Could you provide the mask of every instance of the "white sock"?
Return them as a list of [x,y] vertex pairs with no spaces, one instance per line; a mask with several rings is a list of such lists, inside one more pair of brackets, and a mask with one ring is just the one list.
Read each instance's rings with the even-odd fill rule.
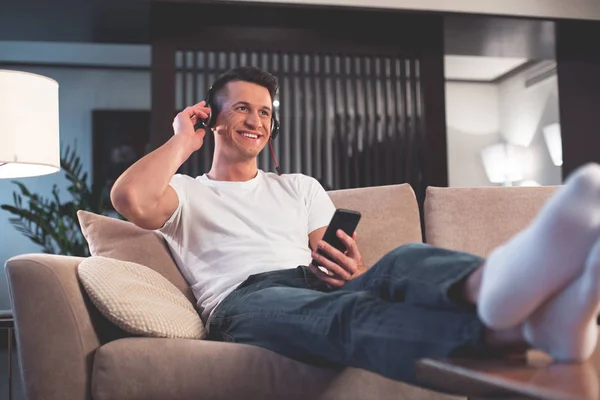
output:
[[597,315],[600,308],[600,240],[598,240],[591,250],[582,273],[564,289],[551,298],[530,316],[523,326],[523,334],[528,343],[534,347],[550,354],[556,361],[569,362],[579,362],[584,361],[590,357],[596,348],[598,337]]
[[478,312],[481,319],[489,328],[502,329],[514,327],[520,324],[553,294],[564,287],[576,276],[580,274],[588,254],[593,244],[600,235],[600,164],[588,164],[574,172],[557,192],[548,200],[532,223],[502,246],[493,251],[488,258],[483,269],[482,279],[478,301]]

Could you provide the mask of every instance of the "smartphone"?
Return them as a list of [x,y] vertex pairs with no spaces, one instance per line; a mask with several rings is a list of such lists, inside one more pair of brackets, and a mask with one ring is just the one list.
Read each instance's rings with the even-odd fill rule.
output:
[[[343,230],[351,238],[357,227],[361,217],[361,213],[357,211],[342,209],[337,209],[334,214],[326,230],[322,240],[323,240],[342,252],[346,251],[346,248],[344,244],[338,237],[336,233],[339,229]],[[328,259],[333,261],[329,255],[319,249],[317,252]],[[320,263],[313,259],[312,264],[318,267],[322,267]]]

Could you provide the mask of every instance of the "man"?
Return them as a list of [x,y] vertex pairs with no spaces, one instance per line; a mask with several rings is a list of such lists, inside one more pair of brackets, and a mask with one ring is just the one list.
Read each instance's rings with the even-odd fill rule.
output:
[[[269,142],[273,126],[273,99],[277,90],[276,79],[266,72],[246,66],[225,73],[214,83],[211,109],[203,101],[180,112],[173,121],[174,136],[161,147],[139,160],[120,176],[110,193],[115,209],[141,228],[159,230],[168,241],[177,263],[197,298],[197,306],[209,332],[209,339],[231,341],[264,347],[296,360],[321,365],[364,368],[394,379],[415,383],[414,360],[423,357],[447,357],[459,352],[520,351],[530,346],[546,350],[560,361],[582,361],[589,357],[596,344],[600,264],[600,165],[589,165],[579,169],[549,201],[531,225],[485,259],[473,255],[436,248],[421,243],[396,248],[367,270],[354,238],[338,233],[348,250],[341,253],[321,240],[335,207],[317,180],[300,174],[278,175],[257,170],[257,156]],[[209,134],[215,134],[214,159],[209,173],[195,178],[175,173],[185,160],[204,145],[205,129],[194,130],[194,124],[209,117],[214,118]],[[333,257],[334,263],[315,253],[319,247]],[[311,264],[314,257],[330,272],[326,273]]]

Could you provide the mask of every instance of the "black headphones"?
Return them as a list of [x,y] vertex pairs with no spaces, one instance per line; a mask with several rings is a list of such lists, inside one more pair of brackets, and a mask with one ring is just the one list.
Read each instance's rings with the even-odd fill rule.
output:
[[[207,120],[200,120],[194,125],[194,130],[203,129],[208,130],[214,127],[216,123],[217,117],[220,111],[218,107],[216,102],[214,102],[214,96],[217,89],[211,86],[207,93],[205,98],[206,106],[210,108],[211,112]],[[270,139],[274,139],[278,136],[280,129],[280,125],[276,115],[275,109],[273,106],[271,121],[271,134]]]

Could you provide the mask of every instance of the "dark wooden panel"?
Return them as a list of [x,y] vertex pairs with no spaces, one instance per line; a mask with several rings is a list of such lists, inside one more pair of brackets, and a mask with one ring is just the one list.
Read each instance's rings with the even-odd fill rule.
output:
[[426,185],[444,187],[448,185],[446,126],[445,101],[444,55],[443,48],[444,41],[441,20],[440,16],[440,23],[431,25],[427,43],[420,59],[420,81],[422,97],[421,104],[424,116],[423,120],[425,136],[423,145],[425,170],[424,171]]
[[157,40],[152,46],[151,101],[151,130],[149,151],[155,150],[167,141],[173,134],[172,127],[173,113],[175,101],[175,68],[174,49],[168,42]]
[[93,109],[92,114],[92,159],[93,171],[92,182],[94,186],[103,187],[107,189],[103,194],[103,200],[106,205],[111,205],[110,190],[119,176],[135,162],[146,154],[149,142],[150,120],[150,112],[146,110],[115,110]]
[[557,23],[557,68],[559,95],[560,118],[563,148],[563,162],[562,171],[564,179],[578,167],[588,162],[600,162],[600,131],[598,127],[600,123],[600,43],[596,38],[600,37],[600,22],[574,22],[562,21]]
[[[380,54],[397,54],[401,52],[407,56],[416,54],[420,51],[422,38],[427,34],[429,16],[415,14],[373,10],[336,9],[307,7],[300,8],[282,7],[273,5],[245,4],[152,3],[153,15],[161,15],[160,20],[153,20],[151,32],[151,37],[175,42],[187,49],[193,46],[200,46],[205,50],[220,50],[224,48],[241,51],[249,49],[268,52],[286,51],[299,53],[330,52],[372,55]],[[211,16],[206,18],[200,18],[201,14]],[[415,34],[416,30],[422,34]]]
[[513,57],[531,59],[555,59],[555,45],[554,22],[547,20],[488,16],[456,14],[444,15],[445,54],[468,55],[495,57]]

